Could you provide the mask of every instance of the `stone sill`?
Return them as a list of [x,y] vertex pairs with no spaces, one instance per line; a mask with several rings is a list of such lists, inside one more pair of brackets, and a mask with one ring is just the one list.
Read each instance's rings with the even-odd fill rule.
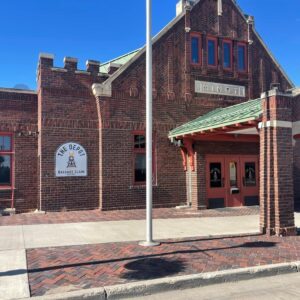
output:
[[[129,190],[146,190],[146,185],[131,185],[130,187],[129,185]],[[151,186],[154,188],[158,188],[160,186],[156,184],[156,185]]]

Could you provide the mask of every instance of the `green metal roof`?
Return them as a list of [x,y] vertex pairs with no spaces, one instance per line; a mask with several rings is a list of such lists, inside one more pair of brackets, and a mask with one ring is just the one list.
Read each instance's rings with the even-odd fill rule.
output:
[[104,63],[100,65],[100,72],[103,73],[108,73],[108,68],[110,63],[114,63],[123,65],[125,64],[141,50],[139,49],[133,51],[116,58]]
[[220,108],[212,111],[191,121],[180,126],[174,129],[169,132],[169,138],[180,136],[187,134],[195,133],[220,127],[233,125],[239,123],[255,120],[260,118],[262,111],[261,99],[255,99],[257,100],[252,100],[239,104],[231,106],[224,108]]

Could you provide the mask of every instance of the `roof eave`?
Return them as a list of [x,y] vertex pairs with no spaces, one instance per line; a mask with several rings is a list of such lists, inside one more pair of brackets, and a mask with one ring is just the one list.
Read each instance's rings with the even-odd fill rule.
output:
[[[107,85],[105,84],[111,85],[113,81],[117,78],[134,62],[138,59],[144,54],[146,50],[146,46],[144,46],[137,52],[135,56],[134,56],[125,64],[121,67],[114,73],[105,81],[104,80],[103,85]],[[262,44],[265,49],[270,56],[273,61],[280,70],[284,76],[291,86],[291,87],[295,87],[294,83],[293,83],[279,63],[275,58],[271,51],[270,50],[264,42],[254,27],[253,31],[256,36]],[[162,29],[158,34],[154,36],[153,40],[153,44],[157,41],[171,28],[186,15],[184,10],[182,13],[177,16]],[[235,0],[231,0],[239,12],[243,19],[247,22],[247,20],[242,10]],[[191,9],[193,10],[196,5],[203,0],[196,0]]]
[[[121,67],[106,80],[103,84],[110,84],[124,72],[131,64],[137,60],[144,54],[146,50],[146,46],[143,46],[128,62]],[[177,16],[162,29],[158,34],[153,37],[152,41],[153,45],[156,42],[170,29],[179,21],[180,21],[185,14],[184,10],[180,15]]]
[[171,134],[168,135],[169,139],[174,138],[181,136],[193,134],[199,133],[202,131],[207,131],[212,129],[216,129],[227,126],[231,126],[236,124],[239,123],[243,123],[251,121],[256,121],[260,119],[260,117],[254,116],[256,117],[245,118],[247,119],[242,119],[237,122],[229,122],[221,124],[200,129],[192,130],[189,131]]
[[[253,31],[255,35],[259,40],[275,64],[279,69],[282,73],[291,86],[291,87],[295,87],[294,83],[292,81],[279,63],[269,48],[265,43],[258,32],[256,31],[255,27],[253,27]],[[241,8],[236,1],[237,0],[231,0],[238,10],[243,19],[247,22],[247,20]]]

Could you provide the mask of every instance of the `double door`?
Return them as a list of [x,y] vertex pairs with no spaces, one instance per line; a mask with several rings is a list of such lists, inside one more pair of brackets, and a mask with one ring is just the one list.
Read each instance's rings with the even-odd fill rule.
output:
[[206,178],[207,200],[207,208],[226,207],[232,207],[258,204],[258,199],[259,187],[258,183],[259,179],[258,174],[258,156],[251,156],[237,155],[233,156],[229,155],[210,155],[206,157]]

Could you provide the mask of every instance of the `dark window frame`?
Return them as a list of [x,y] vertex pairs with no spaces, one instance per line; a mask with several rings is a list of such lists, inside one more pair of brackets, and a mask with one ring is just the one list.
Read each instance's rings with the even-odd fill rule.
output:
[[[223,69],[225,70],[232,71],[233,67],[233,44],[232,40],[226,39],[225,38],[222,42],[222,56],[223,60],[222,61]],[[229,44],[230,48],[230,67],[225,67],[225,55],[224,46],[225,44]]]
[[[145,148],[136,148],[135,145],[135,136],[139,135],[143,135],[145,138],[145,143],[146,141],[146,135],[145,131],[133,131],[132,133],[133,147],[133,182],[135,186],[144,186],[146,185],[146,181],[136,181],[135,174],[135,168],[136,156],[139,154],[144,154],[146,157],[146,142],[145,144]],[[152,143],[152,171],[153,181],[153,185],[157,185],[156,163],[156,150],[155,152],[156,146],[155,135],[154,135]]]
[[[206,40],[207,60],[207,66],[210,68],[217,68],[218,66],[218,37],[208,36]],[[215,47],[214,52],[214,59],[215,65],[209,64],[209,41],[215,42],[214,43]]]
[[[201,66],[202,64],[202,35],[199,33],[193,32],[192,34],[191,32],[190,39],[191,51],[190,60],[191,64],[195,66]],[[193,38],[197,38],[198,40],[198,60],[200,60],[196,63],[197,62],[193,62],[193,53],[192,42]]]
[[[248,57],[247,59],[248,54],[247,43],[243,42],[238,42],[237,45],[237,71],[240,73],[247,73],[248,71]],[[240,69],[239,62],[239,47],[243,47],[244,49],[244,63],[245,67],[244,69]]]
[[0,156],[9,156],[10,158],[10,183],[8,184],[1,184],[0,182],[0,190],[4,190],[9,188],[9,189],[13,188],[13,181],[14,183],[13,175],[14,163],[15,165],[14,156],[14,144],[13,135],[10,133],[4,132],[0,132],[0,139],[4,137],[9,137],[10,139],[10,149],[2,150],[0,147]]

